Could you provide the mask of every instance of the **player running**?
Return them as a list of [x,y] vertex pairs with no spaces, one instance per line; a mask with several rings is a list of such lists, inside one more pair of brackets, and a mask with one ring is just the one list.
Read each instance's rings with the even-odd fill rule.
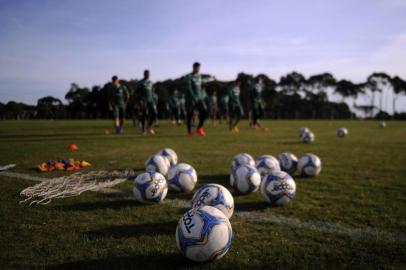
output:
[[229,87],[228,91],[229,103],[228,101],[229,109],[229,128],[231,132],[239,133],[239,129],[237,126],[243,114],[243,109],[240,100],[240,92],[241,92],[240,88],[241,82],[239,78],[237,78],[233,84]]
[[150,75],[149,70],[144,70],[144,78],[137,83],[136,91],[140,96],[140,108],[141,112],[140,123],[143,134],[155,134],[153,127],[154,122],[156,119],[156,109],[154,99],[153,86],[151,80],[149,79]]
[[205,103],[203,99],[202,86],[202,78],[200,74],[200,63],[193,63],[193,69],[192,73],[186,76],[186,90],[185,101],[187,117],[186,116],[187,124],[187,132],[188,136],[194,136],[194,133],[192,131],[192,121],[193,115],[195,110],[199,113],[199,122],[196,130],[200,136],[207,136],[203,127],[204,123],[207,116],[207,108]]
[[250,91],[250,97],[252,109],[252,127],[256,129],[261,128],[260,119],[263,115],[263,102],[261,96],[264,86],[261,78],[257,77],[255,80],[254,84],[251,86]]
[[126,106],[129,100],[129,93],[125,85],[120,83],[117,76],[112,76],[112,82],[113,86],[110,94],[109,103],[109,110],[112,111],[116,133],[117,134],[121,134],[124,132],[123,128]]

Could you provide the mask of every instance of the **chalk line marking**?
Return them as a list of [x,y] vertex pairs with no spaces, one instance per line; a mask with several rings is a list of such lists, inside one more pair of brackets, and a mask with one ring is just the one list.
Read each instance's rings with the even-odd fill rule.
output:
[[28,180],[40,182],[48,180],[50,180],[50,178],[37,177],[26,174],[20,173],[11,172],[7,171],[1,171],[0,174],[0,176],[4,176],[12,178],[16,178],[26,180]]
[[[393,233],[372,228],[356,228],[334,223],[327,222],[305,221],[295,218],[287,217],[279,215],[272,215],[258,211],[235,211],[234,217],[254,223],[264,223],[277,224],[282,226],[286,226],[291,228],[304,229],[325,233],[344,235],[352,237],[362,238],[372,240],[388,242],[406,242],[406,234],[400,233]],[[124,191],[119,189],[109,188],[102,188],[92,191],[104,194],[109,196],[113,196],[131,198],[133,194],[129,191]],[[50,180],[50,178],[35,177],[26,174],[3,171],[4,172],[0,172],[0,176],[5,176],[13,178],[36,181],[43,181]],[[191,206],[189,201],[178,199],[165,199],[162,203],[173,207],[182,208],[188,208]]]

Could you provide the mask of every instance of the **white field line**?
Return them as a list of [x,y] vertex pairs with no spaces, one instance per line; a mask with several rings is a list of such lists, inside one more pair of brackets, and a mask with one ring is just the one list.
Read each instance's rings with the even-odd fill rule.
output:
[[0,174],[0,176],[4,176],[12,178],[16,178],[26,180],[28,180],[40,182],[47,180],[49,180],[48,178],[38,177],[33,176],[26,174],[11,172],[5,171],[1,171]]
[[[258,211],[236,211],[233,216],[254,223],[265,223],[276,224],[292,228],[305,229],[325,233],[329,233],[343,235],[360,238],[366,238],[370,240],[389,242],[406,242],[406,234],[400,233],[393,233],[371,228],[355,228],[335,223],[323,222],[301,221],[300,219],[276,215],[271,215]],[[130,192],[112,188],[101,188],[93,191],[112,196],[131,198],[133,194]],[[50,180],[46,178],[36,177],[25,174],[8,172],[4,171],[0,172],[0,176],[4,176],[26,180],[41,181]],[[162,203],[173,207],[182,208],[187,208],[191,206],[189,201],[178,199],[165,199]]]

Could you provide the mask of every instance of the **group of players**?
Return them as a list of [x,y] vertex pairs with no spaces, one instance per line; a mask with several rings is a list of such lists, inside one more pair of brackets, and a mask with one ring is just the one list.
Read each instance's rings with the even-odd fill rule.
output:
[[[206,136],[204,126],[205,120],[210,116],[214,122],[216,118],[220,113],[220,118],[228,118],[229,128],[231,132],[239,132],[238,124],[244,113],[240,98],[241,88],[241,82],[238,77],[229,87],[227,93],[219,101],[215,89],[209,97],[203,86],[203,81],[200,72],[200,63],[194,63],[192,72],[185,77],[186,90],[183,96],[175,89],[169,98],[168,105],[172,121],[179,124],[186,119],[187,136],[194,136],[195,132],[191,129],[197,119],[196,133],[202,136]],[[157,119],[157,101],[158,97],[153,89],[153,84],[150,79],[150,72],[145,69],[143,79],[137,82],[134,91],[137,95],[137,99],[133,101],[133,106],[137,108],[136,113],[136,120],[143,134],[155,134],[154,125]],[[109,103],[109,108],[113,115],[115,129],[118,134],[123,133],[123,124],[126,110],[126,106],[130,99],[130,94],[125,85],[120,83],[117,76],[113,76],[112,81],[113,85]],[[250,87],[249,95],[251,104],[251,126],[254,128],[262,128],[259,121],[263,114],[263,101],[261,96],[264,86],[261,78],[257,78]]]

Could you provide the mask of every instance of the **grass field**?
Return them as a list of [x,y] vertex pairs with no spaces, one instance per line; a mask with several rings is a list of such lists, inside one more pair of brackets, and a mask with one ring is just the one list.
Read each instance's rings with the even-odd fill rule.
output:
[[[160,269],[179,268],[216,269],[299,269],[305,268],[328,269],[346,268],[351,269],[405,269],[406,263],[406,122],[388,122],[386,129],[380,129],[377,122],[369,121],[269,121],[264,124],[271,129],[265,133],[249,129],[246,121],[240,125],[240,134],[230,134],[224,125],[207,128],[207,137],[186,138],[184,127],[173,127],[162,120],[155,136],[142,136],[127,123],[125,135],[103,135],[103,129],[112,125],[109,121],[2,121],[0,129],[0,165],[16,163],[17,167],[11,171],[44,177],[53,177],[69,173],[36,173],[35,166],[42,161],[72,157],[90,161],[94,166],[82,171],[120,169],[130,167],[140,172],[147,157],[164,147],[172,147],[178,154],[180,161],[192,164],[198,172],[198,185],[211,182],[219,183],[228,187],[231,157],[240,152],[247,152],[256,157],[263,154],[276,155],[283,151],[290,151],[298,155],[308,152],[316,153],[322,160],[323,168],[319,177],[311,179],[296,178],[297,191],[295,200],[283,207],[270,207],[263,200],[259,192],[245,196],[234,196],[237,214],[230,219],[233,229],[233,245],[222,260],[208,264],[197,264],[189,261],[178,252],[175,240],[175,229],[178,220],[187,208],[166,203],[158,205],[140,205],[130,197],[111,196],[90,191],[78,197],[57,200],[46,206],[19,205],[19,191],[37,182],[0,176],[1,222],[0,269]],[[312,144],[302,144],[298,138],[298,128],[306,125],[316,133],[316,141]],[[169,194],[167,200],[190,200],[191,194]],[[349,128],[349,137],[336,138],[336,129],[342,126]],[[81,148],[75,152],[68,152],[63,146],[74,142]],[[122,191],[131,191],[132,183],[128,181],[118,186]]]

